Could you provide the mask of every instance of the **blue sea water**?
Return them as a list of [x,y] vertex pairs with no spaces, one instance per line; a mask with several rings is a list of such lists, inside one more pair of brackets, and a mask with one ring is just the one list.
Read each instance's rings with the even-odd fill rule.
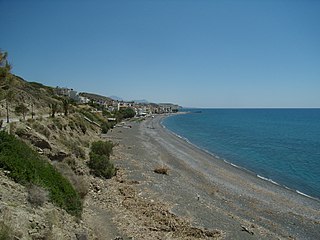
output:
[[174,115],[163,120],[163,126],[201,148],[231,163],[249,170],[263,178],[271,180],[281,185],[316,198],[320,199],[320,109],[184,109],[184,111],[189,111],[189,114]]

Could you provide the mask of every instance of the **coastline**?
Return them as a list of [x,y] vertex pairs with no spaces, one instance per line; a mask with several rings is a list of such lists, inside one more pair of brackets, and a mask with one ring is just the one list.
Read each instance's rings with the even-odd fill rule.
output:
[[[128,161],[122,161],[115,152],[115,163],[128,171],[128,179],[140,182],[135,186],[143,197],[166,203],[170,206],[172,213],[190,220],[194,225],[212,229],[219,229],[224,233],[226,239],[273,239],[282,238],[315,239],[320,237],[320,204],[318,200],[311,199],[278,185],[272,183],[238,167],[232,165],[195,146],[180,138],[160,124],[165,116],[157,116],[153,119],[148,119],[140,123],[133,123],[132,129],[115,128],[109,135],[111,139],[117,139],[123,155],[127,156]],[[156,175],[153,171],[158,165],[169,167],[169,176]],[[254,235],[249,234],[240,227],[243,226],[251,231]]]
[[[254,175],[258,178],[271,183],[275,185],[280,186],[286,189],[308,198],[312,199],[319,202],[320,204],[320,199],[293,188],[291,188],[283,184],[277,182],[272,179],[262,176],[257,173],[246,168],[235,164],[231,162],[226,159],[222,158],[214,153],[202,148],[191,142],[188,138],[181,136],[167,128],[163,123],[163,120],[168,117],[171,117],[169,116],[171,115],[167,116],[161,120],[160,125],[167,131],[171,134],[175,136],[196,148],[211,155],[213,158],[221,160],[230,165],[234,167],[244,171],[250,174]],[[184,112],[181,114],[187,114],[190,112]]]

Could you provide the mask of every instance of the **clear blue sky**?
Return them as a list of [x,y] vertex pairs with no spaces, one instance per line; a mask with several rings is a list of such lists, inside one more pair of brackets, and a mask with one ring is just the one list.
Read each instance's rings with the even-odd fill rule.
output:
[[61,0],[56,1],[42,0],[0,0],[0,23],[1,27],[0,48],[9,52],[9,59],[13,65],[13,72],[29,81],[35,81],[52,86],[62,86],[109,96],[116,95],[128,100],[135,99],[145,99],[155,102],[172,102],[191,107],[320,107],[320,0],[236,0],[232,1],[224,0],[196,0],[192,1],[184,0],[107,1]]

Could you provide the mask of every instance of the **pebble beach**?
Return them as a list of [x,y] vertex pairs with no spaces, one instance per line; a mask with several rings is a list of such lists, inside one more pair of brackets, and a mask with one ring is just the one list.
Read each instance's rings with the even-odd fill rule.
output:
[[[170,209],[170,213],[189,222],[194,227],[220,232],[219,238],[224,239],[320,239],[320,202],[298,194],[295,192],[259,178],[255,174],[233,166],[201,150],[178,137],[163,127],[160,123],[166,115],[161,115],[138,122],[128,122],[123,126],[115,128],[107,134],[106,138],[116,143],[113,159],[117,167],[125,172],[127,181],[135,182],[134,187],[139,197],[156,204],[164,204]],[[153,171],[158,168],[166,169],[168,174],[158,174]],[[165,237],[161,239],[171,239]]]

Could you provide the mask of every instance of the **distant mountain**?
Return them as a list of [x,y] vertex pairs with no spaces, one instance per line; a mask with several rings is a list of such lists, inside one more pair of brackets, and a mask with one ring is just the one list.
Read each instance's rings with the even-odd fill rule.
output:
[[144,99],[141,100],[133,100],[135,103],[140,104],[147,104],[150,102]]
[[110,96],[111,99],[118,101],[122,101],[124,100],[120,97],[116,96]]

